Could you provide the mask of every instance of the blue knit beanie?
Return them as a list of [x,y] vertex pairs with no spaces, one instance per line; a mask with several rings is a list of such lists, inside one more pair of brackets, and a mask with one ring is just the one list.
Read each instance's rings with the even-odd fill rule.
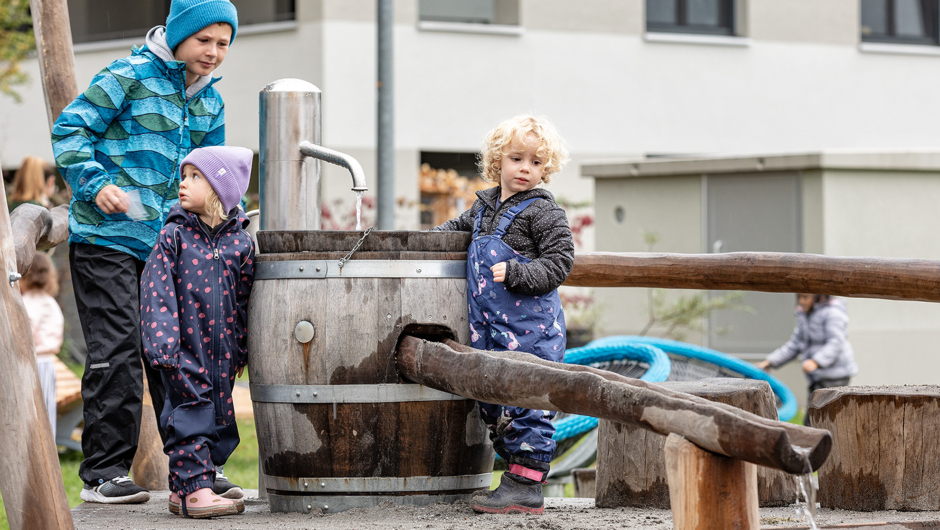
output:
[[234,41],[237,30],[238,22],[237,11],[234,5],[228,0],[173,0],[166,23],[166,37],[167,43],[171,50],[175,50],[180,43],[195,33],[212,24],[223,22],[228,24],[233,28],[230,43]]

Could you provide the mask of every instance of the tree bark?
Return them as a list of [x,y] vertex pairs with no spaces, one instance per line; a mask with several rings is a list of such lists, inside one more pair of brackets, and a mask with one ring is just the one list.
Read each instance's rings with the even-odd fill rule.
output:
[[4,449],[4,457],[0,459],[0,487],[10,528],[72,529],[73,525],[63,484],[57,453],[37,371],[34,347],[29,320],[19,292],[19,284],[8,280],[9,272],[17,270],[13,238],[5,195],[0,193],[0,311],[0,444]]
[[940,261],[916,259],[850,257],[835,257],[809,254],[755,253],[694,254],[628,253],[580,253],[576,255],[574,266],[564,285],[586,287],[644,287],[685,289],[730,290],[825,294],[841,296],[940,302]]
[[47,110],[47,114],[50,130],[61,112],[79,93],[76,74],[68,9],[66,0],[30,0],[31,13]]
[[805,473],[808,466],[815,469],[823,463],[831,447],[832,440],[828,432],[759,417],[728,405],[707,400],[613,373],[582,366],[548,362],[526,353],[482,351],[448,340],[440,344],[405,335],[400,341],[397,352],[398,368],[403,377],[429,387],[485,402],[585,415],[631,424],[662,434],[676,433],[682,435],[700,447],[719,454],[792,473]]
[[940,385],[909,386],[843,387],[816,390],[807,409],[812,425],[831,430],[833,437],[832,457],[819,469],[819,501],[822,507],[863,511],[899,510],[904,511],[940,511],[940,461],[936,457],[940,448]]
[[41,206],[27,203],[19,206],[11,213],[11,222],[17,270],[22,274],[29,270],[36,251],[52,248],[66,241],[68,237],[68,221],[69,209],[68,205],[62,205],[49,210]]

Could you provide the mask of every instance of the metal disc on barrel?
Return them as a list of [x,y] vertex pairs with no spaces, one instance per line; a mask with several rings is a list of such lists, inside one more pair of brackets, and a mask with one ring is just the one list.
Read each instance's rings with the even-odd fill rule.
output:
[[468,500],[473,491],[490,487],[493,451],[475,401],[402,381],[396,368],[394,348],[403,332],[426,337],[449,337],[467,344],[469,332],[465,290],[465,253],[470,240],[467,233],[376,231],[367,236],[349,260],[342,260],[359,242],[362,231],[297,231],[260,231],[258,237],[262,253],[257,256],[256,277],[250,301],[248,335],[250,384],[258,436],[261,477],[272,511],[303,512],[319,509],[327,513],[391,502],[398,504],[422,504]]

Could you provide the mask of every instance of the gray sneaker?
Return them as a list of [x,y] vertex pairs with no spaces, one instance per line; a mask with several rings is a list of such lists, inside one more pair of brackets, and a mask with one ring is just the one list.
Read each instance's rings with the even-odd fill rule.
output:
[[137,485],[127,476],[120,476],[104,482],[97,486],[93,487],[86,484],[80,494],[80,498],[87,502],[113,504],[130,504],[143,503],[150,500],[150,495],[149,491]]
[[212,489],[215,494],[228,499],[242,499],[244,496],[244,492],[241,487],[230,482],[224,474],[222,465],[215,468],[216,474]]

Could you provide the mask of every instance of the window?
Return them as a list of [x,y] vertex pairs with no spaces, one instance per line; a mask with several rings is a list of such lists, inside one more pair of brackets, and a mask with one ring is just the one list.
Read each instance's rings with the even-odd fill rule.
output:
[[733,6],[734,0],[646,0],[646,20],[648,32],[689,33],[723,35],[734,35],[734,13]]
[[418,9],[420,22],[441,22],[471,24],[519,25],[519,13],[518,0],[419,0]]
[[420,204],[420,221],[422,230],[432,228],[456,217],[471,207],[476,198],[475,192],[495,185],[485,181],[477,173],[477,153],[441,152],[433,152],[421,151],[421,165],[419,174]]
[[861,37],[864,42],[881,42],[906,44],[938,45],[938,0],[861,0]]
[[[68,7],[73,40],[74,44],[123,39],[142,39],[152,27],[165,24],[171,0],[134,0],[133,6],[126,0],[69,0]],[[295,0],[232,0],[239,12],[239,27],[257,24],[295,20]]]

